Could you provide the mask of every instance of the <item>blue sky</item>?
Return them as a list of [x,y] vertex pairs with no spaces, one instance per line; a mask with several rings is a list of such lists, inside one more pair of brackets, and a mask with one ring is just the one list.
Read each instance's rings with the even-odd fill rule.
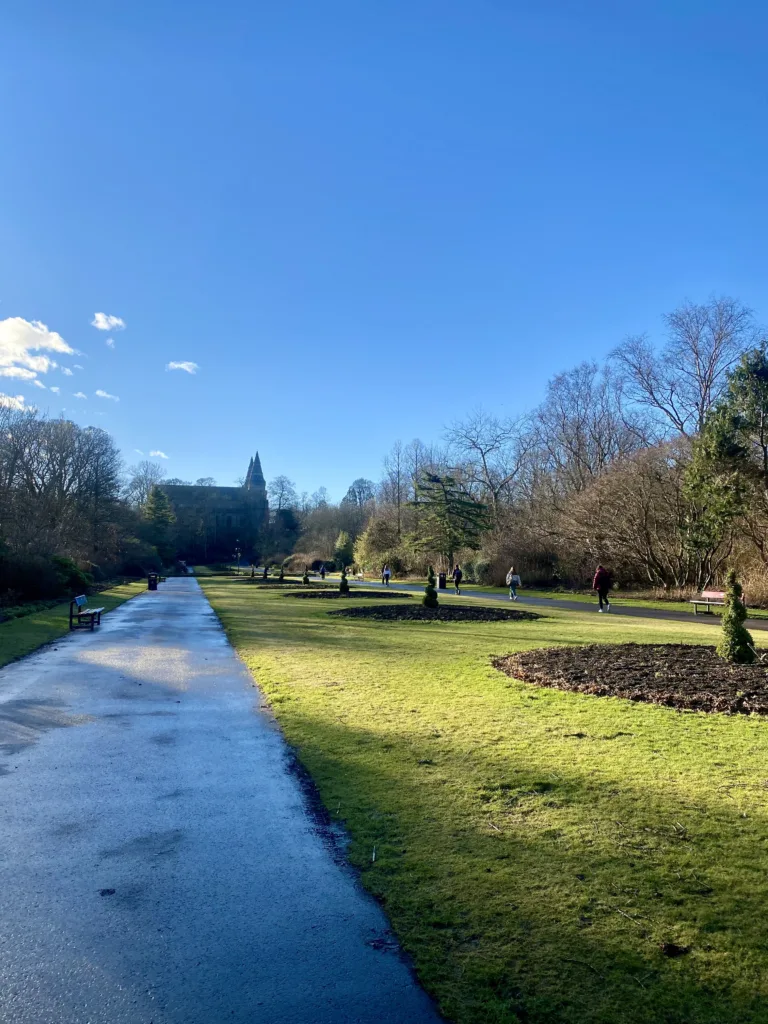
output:
[[[26,377],[0,377],[0,391],[112,431],[128,461],[162,450],[169,476],[214,476],[221,484],[243,474],[253,450],[260,449],[266,476],[285,473],[306,491],[325,485],[338,498],[356,476],[378,477],[382,457],[396,438],[434,440],[451,419],[480,405],[505,415],[524,410],[542,398],[547,377],[586,358],[601,358],[629,332],[661,339],[661,315],[684,299],[733,294],[768,319],[768,9],[758,2],[11,2],[0,14],[0,318],[42,322],[76,353],[38,349],[59,366],[34,371],[45,390]],[[25,342],[17,320],[5,326],[6,364]],[[91,325],[96,312],[124,320],[124,330],[99,330]],[[197,373],[165,369],[172,361],[198,364]]]

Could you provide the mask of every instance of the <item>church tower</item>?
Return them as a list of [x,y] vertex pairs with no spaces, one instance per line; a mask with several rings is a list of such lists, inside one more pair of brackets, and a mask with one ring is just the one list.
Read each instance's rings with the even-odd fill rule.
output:
[[257,451],[255,458],[251,458],[248,469],[244,485],[246,490],[265,490],[266,484],[262,469],[258,452]]

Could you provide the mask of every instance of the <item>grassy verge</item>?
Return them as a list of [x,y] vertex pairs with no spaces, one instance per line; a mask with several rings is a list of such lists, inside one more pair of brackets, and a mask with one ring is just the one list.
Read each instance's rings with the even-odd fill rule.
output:
[[[540,689],[509,679],[490,668],[489,656],[546,644],[615,641],[712,643],[712,631],[698,624],[604,617],[552,610],[538,622],[449,625],[331,619],[317,604],[216,579],[200,582],[316,783],[326,806],[351,832],[350,856],[367,886],[383,903],[423,982],[449,1018],[461,1024],[510,1024],[514,1022],[725,1024],[768,1020],[768,926],[758,909],[768,900],[768,721],[680,712],[653,706]],[[677,958],[664,955],[663,943],[691,949]]]
[[[68,633],[69,629],[69,601],[0,624],[0,667],[33,651],[43,645]],[[146,589],[146,581],[137,581],[120,585],[93,595],[89,602],[95,607],[103,607],[108,612],[132,597]]]

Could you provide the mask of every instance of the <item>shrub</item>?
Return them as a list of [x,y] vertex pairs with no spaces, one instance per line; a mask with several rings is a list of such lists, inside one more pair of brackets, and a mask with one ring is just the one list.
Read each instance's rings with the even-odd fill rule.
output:
[[346,568],[342,566],[341,572],[341,576],[339,584],[339,592],[342,594],[348,594],[350,590],[349,584],[347,578],[346,572]]
[[726,581],[725,607],[722,619],[722,636],[717,648],[717,654],[725,660],[736,663],[749,664],[754,662],[756,657],[753,638],[743,624],[747,616],[746,608],[742,599],[742,588],[737,580],[735,570],[731,569],[728,573]]
[[308,586],[310,582],[308,568],[305,564],[303,575],[302,578],[302,583],[307,586]]
[[59,556],[53,556],[51,560],[62,586],[63,591],[70,592],[85,593],[95,580],[92,575],[80,569],[71,558]]
[[430,608],[437,608],[439,604],[438,599],[437,591],[435,586],[436,580],[434,569],[430,564],[428,571],[428,575],[424,598],[421,600],[424,606]]

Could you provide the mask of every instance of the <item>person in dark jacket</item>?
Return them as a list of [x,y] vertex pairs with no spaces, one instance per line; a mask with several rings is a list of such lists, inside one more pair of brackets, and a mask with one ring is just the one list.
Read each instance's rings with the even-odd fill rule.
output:
[[463,573],[458,564],[456,564],[452,574],[453,580],[454,580],[455,592],[457,595],[460,594],[460,585],[463,577]]
[[612,578],[610,572],[601,565],[598,565],[593,579],[592,589],[598,593],[599,603],[599,612],[603,612],[603,606],[605,603],[605,611],[610,612],[610,604],[608,597],[612,584]]

